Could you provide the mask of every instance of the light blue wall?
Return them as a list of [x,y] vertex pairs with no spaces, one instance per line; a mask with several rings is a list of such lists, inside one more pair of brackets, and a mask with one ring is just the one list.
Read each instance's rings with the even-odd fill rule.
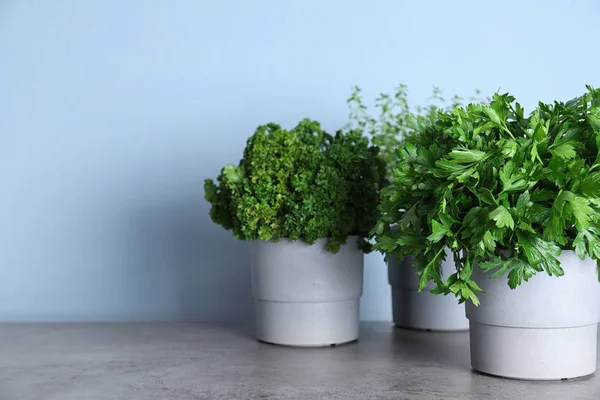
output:
[[[210,222],[202,188],[203,178],[216,176],[222,164],[238,161],[246,139],[257,125],[273,120],[289,127],[304,116],[321,120],[329,130],[346,123],[346,100],[354,83],[363,86],[368,97],[402,82],[409,84],[413,103],[426,100],[434,83],[448,92],[469,95],[475,87],[489,94],[499,88],[514,93],[529,109],[538,100],[568,99],[582,92],[586,83],[600,86],[600,3],[596,1],[375,1],[353,0],[189,1],[64,0],[50,1],[0,0],[0,321],[34,321],[158,319],[231,320],[252,316],[247,244],[236,242],[224,231]],[[389,295],[384,266],[378,254],[368,258],[362,319],[390,320]]]

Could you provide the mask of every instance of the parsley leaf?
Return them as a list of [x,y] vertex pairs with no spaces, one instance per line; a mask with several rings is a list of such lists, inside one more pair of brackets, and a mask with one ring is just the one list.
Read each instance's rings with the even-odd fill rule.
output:
[[497,222],[496,224],[499,228],[508,227],[511,229],[514,229],[514,221],[509,211],[505,207],[501,205],[489,213],[489,218]]

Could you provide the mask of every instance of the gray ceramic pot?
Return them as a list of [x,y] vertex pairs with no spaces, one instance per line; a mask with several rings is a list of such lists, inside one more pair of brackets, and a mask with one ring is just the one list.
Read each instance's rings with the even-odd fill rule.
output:
[[257,335],[259,340],[276,344],[295,346],[327,346],[354,341],[359,337],[359,304],[363,289],[363,274],[364,254],[357,246],[357,237],[350,237],[347,242],[336,255],[325,251],[326,239],[319,240],[312,246],[300,241],[293,242],[284,238],[278,242],[255,241],[252,245],[252,288],[257,310]]
[[[399,327],[413,329],[439,331],[461,331],[469,329],[469,322],[466,317],[464,304],[458,304],[457,298],[452,295],[435,295],[428,292],[435,286],[430,282],[425,290],[418,292],[419,279],[413,264],[414,257],[407,257],[398,261],[395,256],[390,256],[388,263],[388,272],[389,282],[392,288],[392,311],[394,324]],[[442,264],[442,275],[445,280],[456,271],[452,253],[447,249],[446,259]]]
[[600,320],[600,286],[598,282],[596,262],[588,258],[582,261],[573,251],[563,251],[559,259],[566,275],[558,278],[539,273],[512,291],[507,285],[506,277],[491,279],[480,268],[475,268],[473,276],[485,292],[478,294],[481,304],[479,308],[467,303],[467,316],[470,321],[471,364],[475,370],[502,377],[531,380],[557,380],[581,377],[595,373],[597,354],[597,325]]

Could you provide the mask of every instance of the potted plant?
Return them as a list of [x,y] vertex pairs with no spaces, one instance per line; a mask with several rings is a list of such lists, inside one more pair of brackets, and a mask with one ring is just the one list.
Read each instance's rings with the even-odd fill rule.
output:
[[211,204],[210,214],[213,221],[227,229],[231,229],[236,239],[252,241],[251,269],[253,294],[256,301],[258,339],[270,343],[297,346],[327,346],[357,340],[359,333],[359,301],[362,294],[363,276],[363,252],[370,252],[370,245],[365,239],[378,217],[377,206],[380,188],[385,184],[385,165],[374,146],[357,130],[339,131],[333,136],[324,131],[318,122],[306,119],[293,129],[287,130],[274,123],[260,126],[248,140],[239,166],[229,165],[223,168],[216,182],[210,179],[205,180],[205,197]]
[[[475,370],[494,375],[522,379],[548,380],[573,378],[592,374],[596,368],[597,324],[600,319],[600,290],[597,263],[600,253],[600,91],[589,87],[585,95],[564,103],[540,104],[529,117],[511,95],[496,94],[489,105],[471,105],[438,114],[434,122],[414,115],[409,118],[414,131],[399,150],[393,183],[382,191],[384,213],[376,227],[376,249],[414,255],[421,291],[432,281],[435,286],[431,293],[456,296],[460,303],[467,302],[467,316],[470,322],[471,364]],[[441,266],[448,247],[456,260],[454,273],[447,278],[443,276]],[[391,223],[398,223],[397,231],[390,230]]]
[[[388,265],[388,280],[392,290],[392,316],[394,324],[398,327],[411,329],[443,331],[456,331],[467,330],[469,326],[464,307],[451,298],[419,292],[419,281],[414,272],[413,263],[415,258],[409,253],[397,251],[385,254],[385,260]],[[349,127],[362,130],[372,137],[373,143],[379,147],[387,166],[386,172],[389,179],[393,178],[393,171],[396,167],[397,158],[396,151],[404,146],[404,141],[412,132],[409,122],[412,110],[408,102],[406,85],[400,84],[393,95],[381,93],[374,104],[379,111],[379,116],[371,116],[362,100],[360,87],[355,87],[351,96],[348,100],[351,110]],[[452,97],[450,105],[446,106],[440,89],[435,86],[428,106],[417,106],[414,111],[424,119],[433,120],[439,110],[450,110],[461,105],[463,99],[457,96]],[[449,249],[447,249],[447,259],[442,262],[442,275],[448,278],[455,268]],[[469,101],[484,102],[479,96],[480,92],[476,91],[475,97],[471,97]],[[396,223],[392,221],[389,229],[396,229]],[[432,283],[428,283],[428,289],[433,289]]]

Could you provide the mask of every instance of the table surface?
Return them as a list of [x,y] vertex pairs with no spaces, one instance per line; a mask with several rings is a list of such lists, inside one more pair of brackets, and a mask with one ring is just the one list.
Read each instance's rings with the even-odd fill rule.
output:
[[403,400],[430,399],[498,399],[538,400],[543,399],[596,400],[600,398],[600,377],[594,376],[579,380],[556,382],[528,382],[495,378],[473,372],[470,367],[468,333],[438,333],[401,330],[388,323],[366,323],[361,326],[361,336],[358,342],[333,348],[305,349],[269,345],[257,342],[249,330],[218,324],[150,323],[99,323],[91,324],[0,324],[0,400],[84,400],[125,399],[129,400],[256,399],[399,399]]

